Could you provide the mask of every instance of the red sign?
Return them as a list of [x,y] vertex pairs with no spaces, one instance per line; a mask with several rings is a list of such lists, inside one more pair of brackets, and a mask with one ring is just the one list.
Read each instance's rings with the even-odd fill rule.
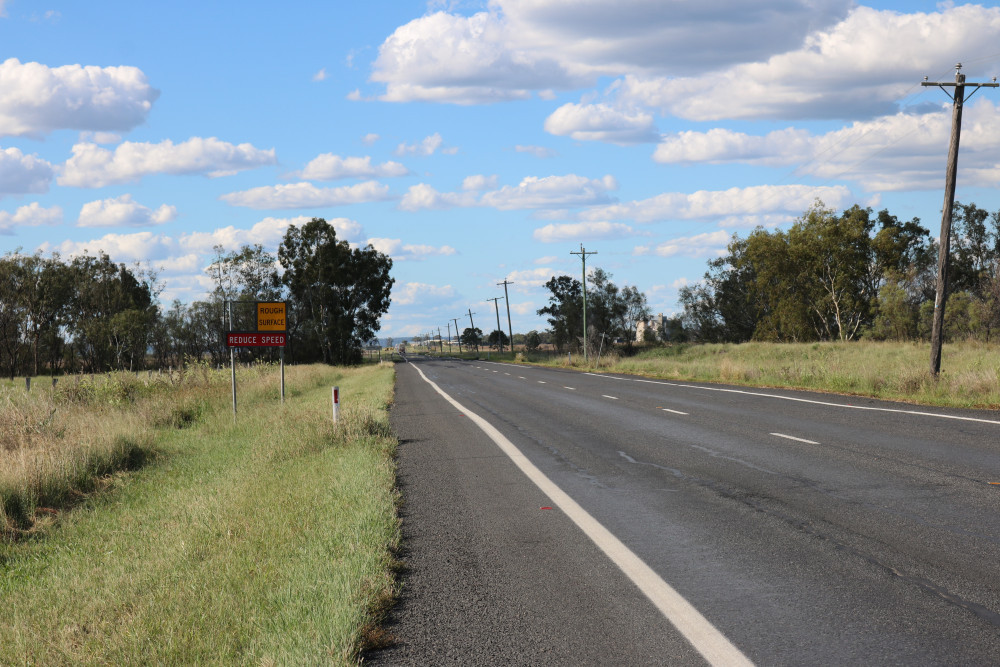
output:
[[232,332],[228,332],[226,342],[227,346],[232,347],[286,347],[287,333],[264,333],[254,332],[248,333]]

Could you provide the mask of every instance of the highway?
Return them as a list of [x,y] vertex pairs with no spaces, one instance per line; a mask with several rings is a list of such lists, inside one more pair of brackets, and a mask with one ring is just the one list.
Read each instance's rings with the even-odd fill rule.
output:
[[396,643],[364,657],[375,664],[906,664],[998,664],[1000,654],[1000,413],[935,409],[826,394],[707,385],[483,362],[412,357],[397,367],[397,391],[390,419],[401,440],[398,452],[404,534],[403,594],[386,627]]

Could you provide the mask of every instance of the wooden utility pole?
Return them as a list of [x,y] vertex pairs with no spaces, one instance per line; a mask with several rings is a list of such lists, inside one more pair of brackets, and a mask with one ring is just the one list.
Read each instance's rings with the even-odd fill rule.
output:
[[[461,337],[458,323],[457,322],[457,318],[452,318],[455,324],[455,330],[456,336],[458,340],[459,350],[460,354],[462,354],[462,350]],[[471,320],[471,315],[470,318]]]
[[500,324],[498,306],[498,300],[504,297],[496,297],[491,299],[487,299],[487,301],[493,301],[495,306],[497,323],[498,341],[499,351],[502,355],[503,350],[502,337],[502,332],[500,329]]
[[[955,82],[931,82],[924,80],[921,86],[938,86],[953,99],[952,126],[949,149],[939,247],[938,269],[934,312],[932,325],[930,371],[935,377],[940,373],[945,304],[947,297],[947,282],[952,214],[954,203],[963,107],[966,100],[966,88],[972,88],[969,98],[981,87],[999,87],[994,76],[992,83],[967,83],[965,75],[961,73],[962,64],[956,64]],[[954,95],[948,92],[947,87],[955,87]]]
[[508,326],[509,340],[512,353],[514,351],[510,312],[510,307],[507,289],[507,285],[514,283],[505,280],[501,283],[497,283],[497,285],[503,285],[505,290],[505,300],[507,312]]
[[479,351],[478,336],[476,336],[475,331],[474,322],[472,317],[473,313],[470,308],[468,311],[468,315],[470,319],[470,325],[473,337],[476,339],[476,352],[478,356]]
[[589,360],[588,354],[587,335],[586,312],[586,256],[599,254],[595,251],[591,252],[587,252],[581,242],[580,252],[572,252],[569,254],[580,255],[582,262],[582,278],[583,300],[583,345],[586,364]]

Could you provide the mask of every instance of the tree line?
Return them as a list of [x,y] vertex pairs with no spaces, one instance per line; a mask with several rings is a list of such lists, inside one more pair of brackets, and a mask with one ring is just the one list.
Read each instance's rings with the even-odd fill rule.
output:
[[[862,337],[877,340],[929,340],[935,298],[938,244],[918,218],[903,222],[886,210],[877,212],[856,205],[838,214],[818,202],[786,230],[769,230],[759,227],[745,237],[733,236],[723,256],[710,261],[702,282],[681,289],[682,314],[673,337],[708,342],[856,340]],[[1000,331],[1000,211],[991,213],[972,204],[954,203],[950,266],[948,274],[945,337],[991,341]]]
[[[188,359],[209,360],[213,365],[227,362],[230,355],[223,336],[227,330],[252,331],[256,329],[254,301],[286,301],[288,329],[287,361],[294,362],[357,363],[361,358],[363,346],[373,339],[389,306],[392,259],[371,247],[351,248],[323,218],[315,218],[301,227],[289,226],[275,256],[258,245],[247,245],[228,253],[217,245],[213,263],[205,270],[214,285],[206,299],[188,304],[175,301],[164,310],[157,300],[163,288],[154,270],[113,262],[105,252],[65,260],[56,253],[49,257],[12,252],[0,257],[0,373],[7,376],[161,368],[181,365]],[[242,361],[277,358],[276,348],[245,348],[238,350]]]
[[[550,326],[546,336],[558,350],[581,351],[586,344],[591,352],[598,352],[601,346],[605,347],[616,341],[620,341],[630,353],[635,338],[637,322],[647,320],[650,314],[646,296],[634,286],[618,287],[611,279],[613,275],[598,267],[587,278],[588,287],[586,291],[586,338],[583,331],[584,309],[584,295],[583,284],[580,280],[566,275],[554,276],[543,286],[549,291],[548,304],[536,312],[540,315],[545,315]],[[537,347],[541,340],[538,332],[529,332],[525,343],[527,347]]]

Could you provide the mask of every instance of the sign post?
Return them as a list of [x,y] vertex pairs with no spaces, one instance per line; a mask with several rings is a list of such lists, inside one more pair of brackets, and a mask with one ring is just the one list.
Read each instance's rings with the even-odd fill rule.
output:
[[337,424],[339,413],[339,405],[340,401],[339,396],[339,386],[334,386],[332,389],[332,410],[333,422]]
[[[286,302],[257,302],[257,332],[267,331],[282,332],[287,332],[286,315]],[[279,349],[280,383],[280,400],[283,405],[285,398],[284,350],[284,344]]]
[[284,348],[287,344],[286,302],[255,302],[257,314],[256,321],[256,331],[248,332],[232,331],[232,302],[228,302],[229,330],[226,334],[226,343],[231,353],[233,409],[235,419],[237,408],[235,369],[235,347],[279,347],[280,371],[280,390],[281,402],[284,403],[285,393],[284,362]]

